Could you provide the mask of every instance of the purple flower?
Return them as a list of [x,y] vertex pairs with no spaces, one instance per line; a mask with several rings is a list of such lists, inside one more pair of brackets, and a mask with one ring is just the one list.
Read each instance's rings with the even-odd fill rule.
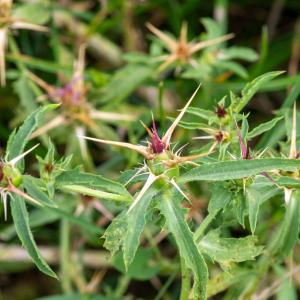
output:
[[158,134],[154,120],[153,119],[152,132],[150,135],[151,139],[151,146],[154,153],[158,154],[163,152],[165,148],[165,146],[161,139],[160,138]]
[[220,118],[224,118],[225,117],[227,113],[225,107],[222,105],[218,106],[220,105],[218,105],[215,110],[216,115]]

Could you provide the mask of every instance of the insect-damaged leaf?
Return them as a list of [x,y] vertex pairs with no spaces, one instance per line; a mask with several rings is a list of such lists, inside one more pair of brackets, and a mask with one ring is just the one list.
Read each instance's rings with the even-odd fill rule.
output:
[[242,262],[248,260],[253,260],[257,256],[262,253],[264,247],[260,246],[256,246],[257,238],[254,236],[243,237],[243,238],[220,237],[220,232],[217,228],[217,230],[211,230],[198,244],[201,251],[206,254],[214,260],[220,263],[224,264],[228,264],[232,262]]
[[105,239],[104,247],[108,249],[113,256],[121,247],[123,251],[123,256],[125,267],[127,271],[134,258],[140,242],[140,237],[144,228],[146,221],[145,217],[146,217],[147,210],[151,201],[159,191],[154,187],[152,187],[147,190],[143,196],[131,210],[127,212],[123,212],[115,218],[107,229],[103,236]]

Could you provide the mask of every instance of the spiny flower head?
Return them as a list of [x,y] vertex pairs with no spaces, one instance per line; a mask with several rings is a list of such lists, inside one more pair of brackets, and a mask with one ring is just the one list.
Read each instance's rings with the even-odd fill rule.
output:
[[[60,114],[45,125],[36,130],[30,137],[33,138],[42,135],[50,130],[62,125],[69,125],[67,124],[75,125],[76,135],[80,134],[84,135],[87,129],[99,130],[96,120],[111,121],[131,121],[135,119],[134,114],[123,114],[115,112],[104,112],[96,110],[94,107],[87,102],[87,93],[88,89],[84,81],[85,53],[86,45],[82,44],[79,48],[78,58],[74,63],[73,73],[71,79],[63,87],[58,88],[49,84],[32,73],[29,73],[30,78],[47,93],[39,97],[41,101],[49,98],[55,102],[61,104],[61,114]],[[81,141],[81,151],[84,157],[86,156],[86,143]]]
[[153,117],[152,126],[152,130],[151,130],[141,121],[142,124],[148,133],[151,141],[150,146],[152,150],[153,153],[157,154],[162,153],[165,149],[165,145],[162,141],[158,134],[155,122]]
[[[109,145],[117,146],[129,149],[137,152],[143,155],[146,160],[150,161],[160,157],[163,161],[166,166],[170,167],[183,162],[187,162],[191,160],[195,159],[204,155],[204,154],[199,155],[195,155],[183,157],[178,156],[177,153],[173,153],[169,151],[170,147],[171,138],[174,131],[180,121],[184,115],[188,107],[196,95],[200,87],[200,84],[198,87],[174,121],[163,136],[162,138],[159,137],[154,120],[153,123],[152,131],[143,124],[147,131],[151,139],[151,141],[148,146],[130,144],[130,143],[98,139],[84,136],[79,137]],[[165,152],[169,155],[160,155]],[[214,149],[212,148],[209,154]]]
[[227,114],[227,112],[224,106],[225,105],[217,105],[215,111],[216,115],[220,118],[224,118]]
[[20,195],[36,205],[41,205],[40,202],[36,200],[26,193],[18,188],[22,185],[23,177],[21,172],[16,165],[19,161],[23,159],[26,155],[33,151],[40,144],[37,144],[28,150],[14,158],[9,161],[4,160],[0,162],[0,199],[2,200],[4,208],[4,212],[5,220],[7,219],[7,203],[8,195],[14,193]]
[[73,74],[71,80],[64,85],[64,86],[60,88],[50,85],[32,73],[30,73],[31,79],[35,82],[42,88],[46,91],[47,94],[42,96],[44,97],[42,98],[49,97],[54,101],[60,103],[64,107],[68,109],[78,108],[84,106],[86,102],[86,97],[87,89],[84,82],[85,55],[85,45],[83,44],[79,49],[78,59],[75,61]]
[[231,34],[225,35],[220,37],[196,43],[192,41],[188,42],[187,37],[187,33],[188,27],[186,21],[182,25],[179,38],[176,40],[172,38],[151,24],[149,23],[146,24],[147,28],[162,41],[170,52],[170,54],[159,57],[163,62],[158,69],[163,70],[175,62],[178,62],[182,64],[190,63],[193,67],[198,65],[197,60],[193,59],[193,55],[197,52],[203,49],[223,42],[232,38],[235,35]]

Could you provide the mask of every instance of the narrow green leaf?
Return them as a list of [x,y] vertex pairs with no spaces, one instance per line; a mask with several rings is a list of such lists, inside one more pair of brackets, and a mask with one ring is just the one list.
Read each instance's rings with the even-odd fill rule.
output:
[[261,124],[256,127],[248,133],[248,138],[253,138],[265,132],[270,130],[276,125],[278,121],[282,119],[283,118],[282,116],[273,119],[267,122]]
[[105,93],[102,98],[100,102],[118,102],[125,98],[139,86],[147,79],[152,75],[153,69],[147,66],[143,65],[133,64],[135,65],[128,65],[122,68],[117,72],[114,75],[111,80],[105,88]]
[[17,54],[7,54],[6,57],[7,60],[14,63],[21,63],[33,69],[53,73],[61,72],[62,71],[67,75],[71,75],[72,73],[72,65],[67,64],[69,65],[60,64],[50,61],[30,56]]
[[82,186],[94,189],[98,188],[103,189],[108,192],[111,192],[116,194],[125,195],[130,195],[124,186],[121,184],[105,178],[99,175],[92,174],[90,173],[80,172],[78,168],[70,171],[65,171],[56,178],[56,184],[58,188],[62,188],[66,185],[73,185]]
[[237,106],[233,107],[235,112],[240,112],[248,103],[252,98],[257,91],[266,83],[270,81],[276,77],[284,73],[283,71],[275,71],[273,72],[269,72],[262,75],[256,78],[245,86],[242,90],[241,93],[241,98]]
[[258,59],[258,54],[253,50],[249,48],[243,47],[231,47],[227,49],[222,49],[221,54],[222,52],[222,60],[242,59],[248,61],[252,62]]
[[207,110],[195,107],[189,107],[188,109],[187,107],[186,113],[188,113],[199,117],[208,121],[212,119],[217,119],[216,114],[210,110]]
[[286,211],[283,222],[278,233],[277,238],[273,240],[272,247],[272,252],[278,256],[283,259],[290,254],[293,248],[298,242],[298,238],[300,226],[300,191],[294,191],[286,207]]
[[[31,229],[37,227],[55,222],[59,219],[59,216],[53,212],[49,211],[44,211],[38,208],[39,209],[35,209],[30,212],[30,221],[29,219]],[[16,234],[16,232],[14,224],[12,224],[5,228],[0,232],[0,239],[7,241],[11,240]]]
[[295,159],[267,158],[263,159],[243,160],[232,161],[228,161],[212,163],[206,164],[195,168],[191,170],[182,176],[179,181],[182,183],[200,180],[223,181],[223,180],[236,179],[252,176],[264,172],[275,170],[282,170],[291,171],[296,169],[300,167],[300,161]]
[[29,80],[23,72],[16,82],[14,82],[13,86],[15,91],[18,95],[21,104],[25,111],[25,108],[27,113],[31,112],[37,109],[38,105],[36,100],[36,96],[33,92],[32,88],[30,86]]
[[252,234],[254,234],[257,222],[259,208],[261,201],[260,193],[250,186],[246,190],[246,197],[248,204],[248,209],[250,226]]
[[110,193],[99,190],[94,189],[79,185],[64,185],[60,187],[61,190],[71,192],[78,193],[94,197],[98,197],[102,199],[117,201],[131,201],[131,198],[126,195],[127,196],[116,194]]
[[300,180],[291,177],[283,176],[282,176],[277,179],[276,177],[275,179],[276,183],[281,186],[289,188],[295,188],[300,189]]
[[16,231],[23,245],[34,262],[39,269],[39,270],[48,275],[52,277],[57,278],[56,274],[52,270],[46,262],[42,257],[39,251],[33,238],[32,232],[31,232],[29,224],[29,218],[24,199],[18,195],[12,194],[11,197],[11,210],[13,219],[16,229]]
[[49,212],[49,210],[52,214],[53,212],[58,216],[62,218],[64,218],[71,222],[73,224],[75,224],[84,229],[92,233],[97,234],[101,234],[103,233],[103,229],[101,227],[97,226],[92,223],[90,223],[83,218],[79,216],[75,216],[74,214],[56,207],[46,207],[46,206],[39,209],[46,211],[44,212]]
[[217,62],[218,68],[228,71],[232,71],[235,74],[241,77],[242,78],[246,79],[248,78],[248,74],[247,69],[240,64],[233,61],[226,61],[220,60]]
[[5,160],[9,161],[16,157],[22,153],[23,153],[25,147],[32,133],[36,128],[38,124],[38,118],[46,111],[50,109],[53,109],[57,107],[57,104],[52,104],[42,107],[40,107],[27,117],[23,124],[18,130],[13,132],[10,136],[7,145]]
[[166,191],[163,195],[163,198],[160,203],[160,209],[166,220],[167,227],[173,235],[180,252],[181,257],[185,262],[187,267],[193,271],[194,277],[194,299],[206,299],[206,286],[208,278],[208,272],[207,267],[205,261],[203,257],[199,251],[193,239],[193,236],[185,220],[184,216],[178,197],[175,193],[170,191]]
[[118,201],[132,201],[132,197],[128,191],[120,183],[109,180],[99,175],[81,172],[77,169],[69,171],[65,171],[56,178],[56,187],[61,190],[72,192],[79,193],[96,197],[100,197],[103,199]]
[[[265,133],[262,138],[259,142],[257,146],[258,150],[266,147],[272,147],[283,137],[285,133],[285,129],[281,122],[279,122],[273,129]],[[292,103],[299,97],[300,91],[300,76],[295,83],[289,94],[285,100],[281,108],[286,108],[291,107]]]

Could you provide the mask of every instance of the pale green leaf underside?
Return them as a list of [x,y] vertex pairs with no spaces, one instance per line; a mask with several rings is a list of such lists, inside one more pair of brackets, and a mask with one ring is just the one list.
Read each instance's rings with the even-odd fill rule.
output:
[[242,262],[248,260],[253,260],[257,256],[262,253],[264,247],[260,246],[256,246],[257,238],[254,236],[250,236],[242,238],[226,238],[220,237],[220,234],[218,230],[212,230],[198,243],[199,247],[202,252],[206,254],[214,260],[220,263],[227,264],[234,262]]
[[65,185],[60,188],[60,189],[66,191],[78,193],[94,197],[98,197],[102,199],[118,201],[129,201],[132,199],[127,196],[116,194],[106,192],[99,190],[94,189],[83,186],[77,185]]
[[56,178],[56,187],[61,190],[72,192],[80,193],[82,194],[109,200],[120,201],[132,201],[132,197],[128,191],[120,183],[109,180],[99,175],[89,174],[90,173],[81,172],[77,169],[73,170],[64,172]]

